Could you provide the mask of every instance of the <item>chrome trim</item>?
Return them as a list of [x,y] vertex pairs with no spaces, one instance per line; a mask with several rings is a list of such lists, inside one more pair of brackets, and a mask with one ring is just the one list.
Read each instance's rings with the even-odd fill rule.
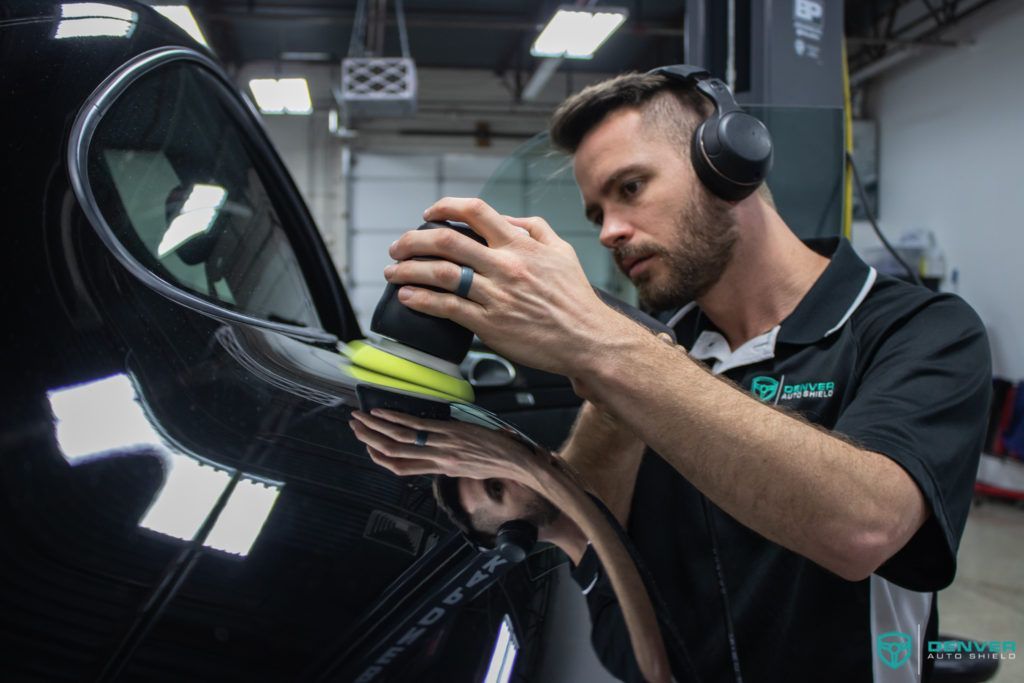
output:
[[[229,78],[212,59],[190,48],[178,47],[165,47],[148,51],[129,60],[104,80],[90,95],[75,119],[68,141],[67,164],[72,188],[86,216],[104,244],[130,273],[147,286],[173,301],[217,319],[257,326],[311,342],[336,344],[339,338],[325,331],[269,321],[222,307],[188,292],[158,276],[139,262],[117,238],[103,216],[89,184],[87,163],[89,144],[100,121],[119,96],[134,82],[157,67],[173,61],[192,61],[205,68],[232,92],[236,89]],[[243,96],[246,108],[255,115],[255,111],[251,103]]]
[[[517,376],[517,371],[514,365],[506,359],[493,353],[474,351],[470,351],[463,362],[461,367],[470,384],[475,387],[489,387],[508,386],[514,383]],[[503,368],[508,374],[507,379],[499,380],[481,381],[475,377],[476,368],[483,361],[495,362]]]

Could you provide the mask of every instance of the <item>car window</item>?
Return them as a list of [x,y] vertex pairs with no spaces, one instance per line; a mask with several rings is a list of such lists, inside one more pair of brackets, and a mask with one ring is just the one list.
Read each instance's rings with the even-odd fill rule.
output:
[[168,282],[226,308],[274,322],[318,328],[322,327],[299,263],[260,174],[258,159],[227,103],[227,92],[216,80],[195,64],[182,62],[161,67],[143,75],[115,100],[95,130],[88,151],[89,182],[100,210],[115,236],[141,264]]

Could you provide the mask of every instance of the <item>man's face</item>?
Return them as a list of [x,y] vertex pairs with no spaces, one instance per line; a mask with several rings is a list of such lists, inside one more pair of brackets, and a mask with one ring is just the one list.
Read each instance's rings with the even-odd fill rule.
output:
[[458,482],[458,493],[463,508],[469,515],[476,530],[488,534],[494,534],[502,523],[513,520],[526,520],[541,529],[553,523],[560,516],[560,511],[548,501],[530,489],[510,480],[497,478],[481,480],[461,478]]
[[581,190],[588,219],[601,228],[600,242],[613,253],[616,264],[636,286],[642,303],[650,309],[663,310],[675,307],[701,296],[716,283],[730,260],[737,233],[730,205],[710,194],[699,181],[689,161],[663,133],[647,125],[640,111],[634,108],[624,108],[613,112],[585,136],[574,157],[574,171]]

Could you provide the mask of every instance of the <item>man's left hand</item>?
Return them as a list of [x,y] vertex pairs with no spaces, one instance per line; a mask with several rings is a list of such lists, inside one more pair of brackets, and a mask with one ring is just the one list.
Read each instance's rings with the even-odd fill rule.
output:
[[476,479],[506,478],[536,489],[537,471],[551,455],[539,453],[505,432],[454,420],[433,420],[375,408],[370,414],[359,411],[353,412],[350,425],[357,438],[365,444],[373,461],[400,476],[440,474],[448,476]]
[[[572,376],[577,365],[600,339],[627,320],[600,301],[589,284],[573,248],[558,236],[543,218],[513,218],[501,215],[481,199],[443,198],[423,213],[426,220],[462,220],[487,241],[487,247],[451,230],[423,230],[406,232],[388,251],[399,263],[386,267],[385,276],[389,282],[402,286],[397,293],[400,301],[414,310],[451,320],[473,331],[491,348],[510,359],[537,368]],[[452,293],[458,288],[462,264],[475,270],[472,285],[466,299]],[[439,260],[411,260],[425,255]],[[437,287],[445,292],[431,291],[424,286]]]

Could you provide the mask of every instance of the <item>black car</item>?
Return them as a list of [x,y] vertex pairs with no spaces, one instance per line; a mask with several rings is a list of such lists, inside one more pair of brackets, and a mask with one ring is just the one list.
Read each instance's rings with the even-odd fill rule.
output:
[[[499,579],[503,590],[486,591],[402,642],[441,590],[480,568],[483,556],[461,538],[436,506],[426,477],[399,478],[374,465],[347,426],[359,383],[337,345],[363,336],[316,227],[250,105],[208,53],[150,8],[128,3],[63,3],[24,0],[0,4],[0,93],[4,171],[0,191],[5,239],[0,254],[4,314],[0,432],[0,651],[0,680],[480,680],[505,617],[520,646],[518,666],[530,670],[548,589],[543,573],[559,561],[555,550],[537,553]],[[564,381],[522,370],[514,385],[506,373],[481,400],[493,409],[536,427],[538,439],[557,446],[575,411],[576,400]],[[452,410],[466,420],[497,423],[493,415],[468,403]]]

